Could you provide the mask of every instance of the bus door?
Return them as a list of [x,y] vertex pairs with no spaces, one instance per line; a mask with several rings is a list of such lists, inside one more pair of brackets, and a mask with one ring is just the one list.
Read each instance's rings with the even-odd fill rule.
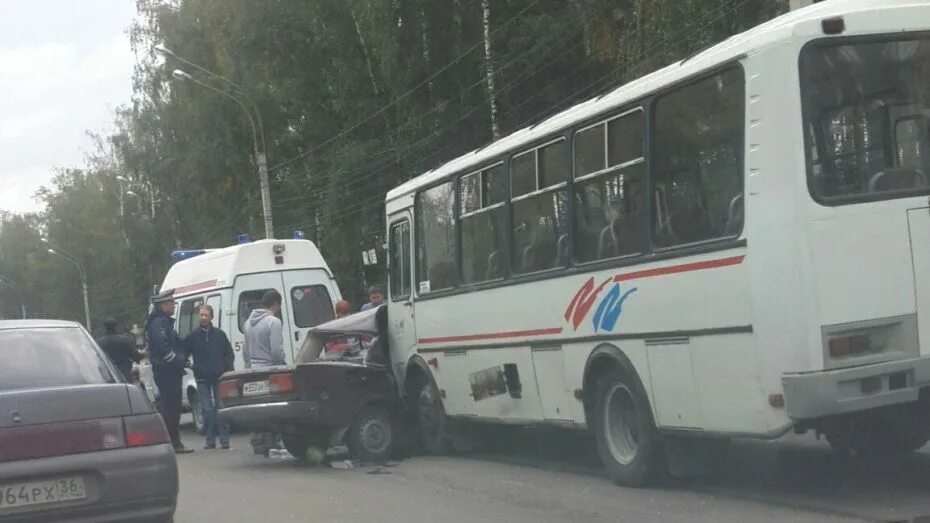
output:
[[415,311],[411,282],[413,281],[412,252],[412,218],[409,210],[390,216],[389,221],[388,247],[389,257],[389,286],[388,309],[389,350],[391,354],[395,372],[399,382],[403,383],[406,366],[411,350],[416,346]]
[[307,332],[310,328],[335,318],[334,307],[335,301],[339,299],[339,292],[326,271],[322,269],[308,269],[283,272],[284,291],[282,295],[288,311],[289,330],[285,329],[284,338],[290,338],[293,352],[290,356],[292,362],[303,343]]
[[292,363],[292,337],[287,334],[291,332],[289,319],[289,310],[284,289],[281,272],[267,272],[237,276],[234,286],[232,307],[236,309],[236,323],[228,325],[228,332],[236,331],[234,346],[235,356],[235,365],[237,369],[244,368],[242,353],[244,342],[244,329],[249,316],[253,310],[262,308],[261,300],[265,292],[272,289],[277,290],[282,296],[282,318],[285,359],[288,363]]

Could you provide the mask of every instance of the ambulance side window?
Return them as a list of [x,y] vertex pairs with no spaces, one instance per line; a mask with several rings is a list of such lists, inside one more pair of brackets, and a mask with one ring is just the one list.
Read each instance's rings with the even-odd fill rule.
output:
[[241,292],[239,296],[238,309],[238,324],[240,332],[244,332],[244,327],[247,320],[253,310],[260,308],[263,295],[271,289],[260,289]]
[[188,335],[198,323],[198,309],[204,302],[203,298],[198,297],[190,299],[184,300],[180,305],[176,323],[177,332],[182,339]]

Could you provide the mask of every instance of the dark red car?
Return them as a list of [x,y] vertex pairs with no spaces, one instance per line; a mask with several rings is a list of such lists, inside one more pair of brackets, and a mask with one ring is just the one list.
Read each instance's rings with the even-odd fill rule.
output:
[[228,373],[221,378],[219,389],[223,405],[218,415],[238,428],[256,431],[273,431],[281,433],[285,448],[294,456],[303,459],[310,447],[327,448],[344,442],[355,457],[364,461],[383,461],[391,455],[397,434],[396,420],[400,404],[389,368],[386,340],[378,326],[386,323],[386,307],[382,307],[328,322],[311,329],[293,365],[256,368]]

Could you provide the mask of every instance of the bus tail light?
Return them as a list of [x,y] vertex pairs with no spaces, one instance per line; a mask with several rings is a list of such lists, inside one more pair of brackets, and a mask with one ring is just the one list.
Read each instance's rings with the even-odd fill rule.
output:
[[219,385],[218,389],[219,395],[221,399],[228,399],[235,398],[239,397],[239,380],[231,380],[229,381],[222,381]]
[[834,359],[840,359],[878,353],[882,352],[884,348],[884,337],[881,330],[869,332],[859,332],[851,334],[840,334],[829,338],[828,343],[829,356]]
[[293,379],[291,374],[275,374],[268,377],[270,392],[273,393],[280,393],[293,391],[294,387]]

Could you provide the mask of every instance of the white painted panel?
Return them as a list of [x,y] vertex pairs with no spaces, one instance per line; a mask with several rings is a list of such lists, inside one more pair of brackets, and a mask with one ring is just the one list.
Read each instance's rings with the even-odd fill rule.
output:
[[682,342],[664,345],[650,344],[646,346],[652,385],[652,396],[657,417],[657,425],[664,427],[702,428],[702,418],[692,370],[691,353],[691,344],[683,340]]
[[572,420],[572,403],[578,402],[573,396],[572,390],[568,388],[566,381],[564,355],[561,347],[537,347],[532,349],[532,356],[537,383],[538,393],[540,398],[543,418],[553,420]]
[[909,314],[915,311],[912,269],[908,236],[907,214],[901,207],[894,208],[884,205],[868,213],[860,206],[855,214],[845,208],[833,219],[819,221],[812,223],[811,244],[819,309],[819,326]]
[[[539,421],[543,419],[532,356],[529,347],[486,349],[461,352],[430,353],[429,356],[437,356],[438,366],[434,374],[438,386],[446,392],[444,405],[449,415],[467,415],[502,419]],[[506,363],[517,364],[522,389],[520,398],[514,398],[507,392],[477,399],[473,396],[470,378],[472,374],[488,369],[499,368]]]
[[920,347],[920,354],[925,355],[930,354],[930,208],[910,209],[908,216],[915,288],[918,323],[918,332]]
[[784,409],[774,409],[768,405],[768,393],[764,387],[759,361],[752,334],[735,334],[691,339],[691,353],[696,391],[700,401],[700,410],[704,429],[709,431],[749,433],[764,430],[772,430],[787,422]]

